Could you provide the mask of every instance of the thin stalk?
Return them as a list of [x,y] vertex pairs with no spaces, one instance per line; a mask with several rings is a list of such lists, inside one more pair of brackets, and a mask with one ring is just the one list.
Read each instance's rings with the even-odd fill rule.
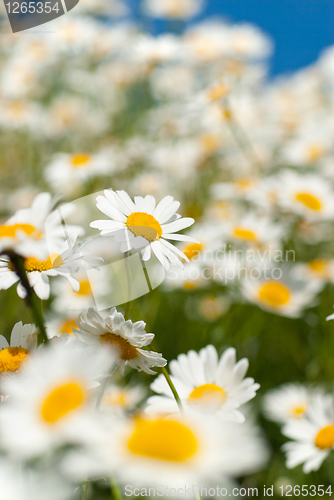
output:
[[142,258],[142,255],[140,259],[144,273],[148,286],[150,292],[153,291],[150,280],[146,266],[145,262]]
[[87,491],[87,488],[88,484],[86,483],[84,483],[82,487],[82,493],[81,500],[85,500]]
[[117,361],[114,361],[111,366],[109,372],[108,376],[106,377],[105,378],[101,384],[100,389],[100,391],[97,398],[96,405],[96,407],[97,411],[100,407],[103,397],[105,390],[109,383],[112,376],[116,370],[117,368]]
[[113,476],[110,477],[111,494],[111,498],[117,500],[123,500],[121,492],[119,487]]
[[17,275],[20,279],[22,285],[25,289],[26,293],[26,301],[28,305],[31,309],[34,320],[42,338],[42,342],[47,343],[49,342],[46,332],[43,315],[42,309],[38,303],[38,298],[29,283],[29,282],[24,265],[24,258],[18,255],[14,252],[7,252],[7,254],[10,259],[11,264],[12,264]]
[[165,378],[171,390],[179,408],[181,414],[184,414],[184,411],[182,403],[177,391],[165,367],[163,367],[162,366],[161,371]]
[[128,298],[126,306],[124,316],[126,321],[129,317],[129,315],[131,303],[132,290],[131,285],[131,279],[129,261],[128,263],[129,252],[125,252],[125,263],[127,282],[128,294]]

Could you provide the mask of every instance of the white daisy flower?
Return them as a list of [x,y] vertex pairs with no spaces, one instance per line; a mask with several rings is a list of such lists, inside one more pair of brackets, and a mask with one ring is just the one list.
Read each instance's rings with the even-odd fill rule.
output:
[[334,283],[334,260],[319,258],[310,261],[306,263],[299,263],[295,265],[295,275],[301,279],[312,281],[319,281],[324,285],[328,282]]
[[267,452],[263,442],[258,436],[256,430],[246,423],[241,426],[227,421],[224,426],[214,419],[203,415],[199,418],[193,415],[163,418],[159,416],[146,417],[140,416],[134,419],[113,419],[109,417],[99,437],[81,454],[76,453],[68,455],[63,466],[63,471],[81,477],[85,474],[89,477],[95,477],[113,472],[117,480],[123,484],[141,486],[167,485],[171,487],[206,483],[217,480],[221,483],[225,479],[251,473],[261,469],[267,458]]
[[225,233],[225,237],[230,241],[234,241],[238,243],[243,243],[248,245],[257,246],[255,245],[274,244],[279,245],[280,240],[286,231],[282,225],[273,222],[270,218],[254,213],[249,213],[245,216],[242,216],[226,224]]
[[125,386],[127,387],[119,386],[114,384],[110,384],[106,389],[102,398],[100,408],[103,412],[104,411],[121,413],[133,411],[136,407],[144,398],[146,394],[146,390],[140,386]]
[[334,217],[334,195],[333,190],[326,180],[315,174],[302,175],[291,171],[285,171],[280,177],[280,189],[277,190],[278,198],[278,202],[282,209],[298,214],[307,218],[316,219],[325,219],[332,220]]
[[46,323],[46,332],[49,339],[56,337],[60,337],[65,334],[70,336],[73,335],[73,330],[76,326],[76,321],[78,321],[78,315],[73,315],[69,314],[62,317],[47,318]]
[[144,10],[148,15],[159,18],[189,18],[194,16],[200,12],[203,4],[203,0],[145,0],[143,6]]
[[317,281],[308,282],[303,280],[299,280],[289,268],[282,269],[282,278],[276,279],[277,274],[272,274],[273,278],[245,279],[243,280],[241,289],[244,296],[247,300],[256,304],[263,309],[279,315],[291,317],[300,317],[304,309],[312,305],[317,294],[322,289],[322,284]]
[[[26,257],[33,255],[40,259],[45,259],[48,255],[48,249],[51,245],[57,251],[63,244],[65,237],[64,229],[62,225],[62,220],[60,216],[59,209],[53,212],[55,201],[49,193],[40,193],[34,200],[30,208],[22,209],[18,210],[6,223],[0,226],[0,251],[8,250],[13,250],[17,253]],[[77,226],[66,225],[68,234],[82,234],[83,230]],[[69,204],[61,208],[62,219],[66,217],[73,211],[73,206]]]
[[283,385],[276,389],[267,392],[263,400],[263,407],[265,416],[269,419],[279,423],[285,423],[292,419],[300,419],[304,418],[308,411],[311,402],[311,398],[315,395],[315,391],[299,383],[289,383]]
[[37,348],[37,343],[38,331],[33,323],[23,325],[22,321],[15,324],[12,330],[10,340],[10,345],[4,336],[0,336],[0,375],[11,373],[20,370],[22,363],[29,354]]
[[121,247],[121,251],[126,252],[133,248],[146,247],[143,253],[143,261],[150,260],[152,250],[163,266],[168,269],[170,263],[183,268],[182,259],[188,262],[188,258],[177,248],[166,240],[187,241],[197,243],[193,238],[175,233],[190,226],[195,222],[193,218],[182,218],[175,212],[181,204],[168,195],[156,206],[156,199],[150,195],[144,197],[135,197],[134,203],[125,191],[104,190],[105,197],[97,196],[97,208],[112,220],[100,220],[90,223],[91,227],[99,229],[102,235],[109,235],[114,232],[125,230],[125,242]]
[[97,349],[83,348],[81,343],[75,340],[64,343],[53,343],[47,348],[40,349],[30,356],[30,360],[26,364],[24,370],[19,378],[5,379],[3,383],[4,392],[10,396],[2,405],[0,418],[1,428],[1,442],[3,447],[14,456],[28,459],[42,454],[67,443],[81,443],[87,434],[94,431],[95,411],[95,402],[94,393],[90,390],[96,386],[96,380],[107,373],[110,363],[110,358],[103,349]]
[[[244,415],[238,410],[243,404],[255,397],[259,384],[255,383],[253,378],[244,378],[249,364],[245,357],[236,363],[236,352],[234,348],[227,349],[219,360],[215,346],[209,345],[198,352],[190,351],[186,354],[182,354],[170,363],[171,379],[185,408],[195,409],[203,413],[215,414],[219,419],[240,422],[244,422]],[[150,413],[172,413],[177,412],[178,408],[171,391],[164,377],[160,375],[151,385],[151,389],[161,395],[148,398],[146,411]]]
[[[68,240],[60,249],[60,253],[52,253],[47,259],[40,260],[34,256],[24,258],[24,265],[30,286],[33,288],[37,296],[42,300],[47,300],[50,295],[50,286],[49,277],[61,276],[67,279],[71,285],[74,291],[79,291],[80,287],[79,281],[73,276],[81,269],[88,269],[92,267],[96,267],[96,262],[101,260],[82,251],[83,245],[77,245],[73,246],[73,240]],[[21,282],[19,277],[16,273],[12,264],[6,256],[0,262],[0,290],[6,290],[16,283],[18,283],[17,290],[18,295],[22,298],[26,297],[26,291]]]
[[121,374],[124,375],[125,366],[127,365],[139,371],[142,370],[149,374],[155,375],[157,373],[150,369],[153,366],[162,367],[166,365],[167,361],[158,353],[142,349],[142,347],[149,345],[154,338],[154,334],[145,332],[145,324],[142,320],[134,323],[130,320],[126,321],[123,315],[118,312],[116,308],[111,309],[108,317],[104,318],[91,307],[87,313],[80,314],[76,329],[74,331],[75,335],[83,342],[89,345],[101,344],[109,350],[117,359],[117,365]]
[[332,395],[322,395],[318,394],[312,401],[305,418],[288,422],[282,429],[283,434],[293,440],[283,445],[283,449],[287,456],[286,467],[293,468],[303,463],[303,470],[305,474],[319,469],[325,459],[334,448],[334,400]]
[[107,152],[103,152],[92,154],[82,152],[74,154],[67,154],[63,153],[55,155],[44,171],[45,178],[53,189],[61,189],[61,192],[70,195],[80,191],[84,182],[88,179],[93,176],[101,175],[109,173],[114,170],[113,162]]

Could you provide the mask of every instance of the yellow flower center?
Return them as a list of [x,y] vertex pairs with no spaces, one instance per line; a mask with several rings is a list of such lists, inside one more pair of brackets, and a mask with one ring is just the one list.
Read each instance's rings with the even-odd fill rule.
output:
[[198,445],[196,437],[192,430],[185,425],[179,422],[168,420],[159,419],[155,420],[145,420],[139,417],[136,421],[135,429],[128,442],[127,445],[131,453],[155,459],[174,462],[183,462],[188,460],[195,455],[198,449]]
[[199,403],[204,406],[208,405],[213,406],[217,409],[223,404],[226,399],[226,394],[224,390],[220,387],[215,384],[205,384],[197,387],[192,391],[188,398],[191,403],[197,404]]
[[300,406],[293,407],[291,410],[291,416],[294,418],[300,418],[306,413],[307,407],[306,405],[298,405]]
[[323,259],[316,259],[309,262],[308,265],[311,271],[315,272],[314,273],[323,277],[327,277],[328,275],[328,261]]
[[77,292],[76,293],[82,296],[87,296],[92,294],[92,290],[91,287],[90,282],[86,280],[83,280],[79,282],[80,288],[79,286],[79,291]]
[[103,398],[103,404],[110,406],[118,406],[123,408],[127,406],[128,404],[128,396],[126,392],[121,390],[118,391],[114,390],[116,391],[111,391],[106,393]]
[[36,271],[40,272],[58,268],[63,264],[62,256],[55,254],[50,257],[44,261],[41,261],[33,257],[26,258],[24,261],[24,266],[27,272],[31,272]]
[[240,179],[234,182],[237,187],[237,190],[240,192],[246,191],[250,188],[251,188],[254,183],[254,181],[250,179],[244,178],[245,179]]
[[199,243],[193,243],[189,245],[183,250],[183,252],[189,260],[191,260],[199,254],[203,248],[203,244]]
[[62,323],[61,330],[61,334],[69,334],[69,335],[73,334],[72,327],[75,328],[77,327],[75,319],[68,319]]
[[53,424],[80,407],[84,403],[86,398],[84,389],[76,382],[71,381],[55,388],[47,395],[42,403],[41,412],[42,419],[49,424]]
[[315,445],[320,449],[328,449],[334,446],[334,425],[330,425],[321,429],[318,433],[315,439]]
[[79,168],[83,166],[87,166],[87,162],[88,164],[91,158],[91,155],[87,154],[79,154],[77,155],[72,155],[71,159],[71,163],[73,168]]
[[162,234],[162,229],[160,223],[151,215],[144,212],[135,212],[128,216],[127,220],[126,225],[130,232],[136,236],[140,236],[146,239],[147,241],[152,242],[159,239]]
[[213,296],[211,297],[207,297],[203,299],[200,303],[199,308],[200,306],[200,311],[205,318],[209,320],[214,320],[221,316],[224,311],[224,305],[221,300]]
[[322,207],[322,204],[318,198],[309,193],[301,192],[303,193],[297,193],[295,196],[296,200],[300,202],[305,205],[305,206],[311,210],[316,211],[320,211]]
[[225,96],[229,91],[229,90],[228,86],[222,83],[222,84],[212,88],[209,92],[209,98],[211,101],[215,101],[219,100]]
[[119,356],[122,360],[127,361],[131,360],[137,357],[138,353],[137,348],[130,344],[130,342],[121,336],[110,332],[106,332],[105,334],[101,335],[100,340],[102,344],[110,344],[114,347],[119,351]]
[[259,298],[264,302],[271,306],[276,307],[282,306],[288,303],[290,299],[290,291],[288,287],[280,283],[273,282],[269,282],[262,286],[259,292]]
[[241,228],[235,228],[233,231],[235,237],[246,240],[252,240],[256,239],[256,234],[253,232],[249,230]]
[[40,234],[33,225],[29,224],[15,224],[13,225],[1,225],[0,228],[0,238],[4,238],[8,237],[11,238],[15,238],[16,236],[17,231],[21,231],[27,235],[27,236],[31,236],[33,235],[37,238],[41,236],[41,232]]
[[312,144],[314,145],[310,145],[307,149],[307,155],[308,159],[310,162],[314,162],[318,160],[324,155],[325,151],[323,145],[319,144]]
[[218,136],[213,134],[209,134],[201,137],[200,140],[206,154],[212,154],[219,150],[221,146],[221,138]]
[[30,352],[20,346],[18,347],[11,347],[5,348],[0,351],[0,373],[10,372],[14,372],[19,369],[21,364],[25,359]]

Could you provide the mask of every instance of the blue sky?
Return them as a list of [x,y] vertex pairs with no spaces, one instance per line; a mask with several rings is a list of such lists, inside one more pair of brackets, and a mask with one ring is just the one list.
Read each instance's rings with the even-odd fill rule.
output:
[[271,66],[272,75],[289,72],[308,65],[315,61],[323,48],[334,43],[334,0],[206,0],[205,17],[218,15],[229,19],[234,22],[247,21],[257,24],[274,39],[276,47]]

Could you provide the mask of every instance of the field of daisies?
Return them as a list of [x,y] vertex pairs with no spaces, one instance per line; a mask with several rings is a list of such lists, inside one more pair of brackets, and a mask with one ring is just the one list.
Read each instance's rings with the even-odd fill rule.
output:
[[[0,500],[94,500],[161,497],[194,498],[288,496],[331,497],[334,468],[334,286],[334,47],[326,49],[313,66],[274,81],[267,76],[274,43],[255,26],[210,19],[190,25],[187,20],[202,10],[201,0],[143,0],[141,20],[134,22],[129,8],[119,0],[82,0],[74,10],[39,30],[12,35],[6,23],[1,3],[0,100]],[[165,32],[153,38],[150,29],[155,18],[162,19]]]

